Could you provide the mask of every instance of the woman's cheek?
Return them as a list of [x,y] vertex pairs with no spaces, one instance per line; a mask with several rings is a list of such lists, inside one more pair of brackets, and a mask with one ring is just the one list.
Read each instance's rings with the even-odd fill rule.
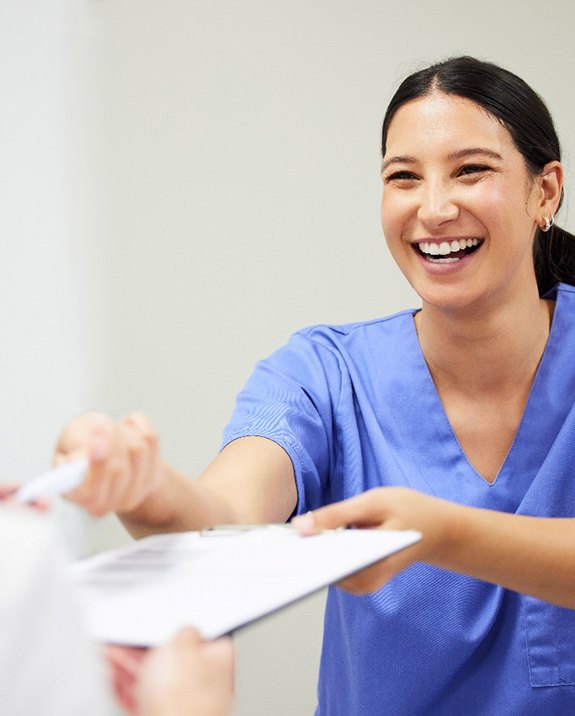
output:
[[397,196],[397,195],[386,197],[384,193],[381,209],[381,219],[383,231],[387,241],[391,241],[397,236],[401,235],[407,227],[411,217],[418,214],[409,196]]

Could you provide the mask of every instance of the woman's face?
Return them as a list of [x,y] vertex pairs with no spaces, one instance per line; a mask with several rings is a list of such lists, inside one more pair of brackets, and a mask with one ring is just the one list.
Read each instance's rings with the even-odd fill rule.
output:
[[537,223],[541,218],[541,187],[529,172],[507,129],[494,117],[470,100],[438,93],[404,104],[396,113],[390,124],[383,167],[382,225],[388,246],[397,264],[424,302],[442,308],[465,308],[500,304],[505,298],[523,290],[536,290],[532,253],[533,238]]

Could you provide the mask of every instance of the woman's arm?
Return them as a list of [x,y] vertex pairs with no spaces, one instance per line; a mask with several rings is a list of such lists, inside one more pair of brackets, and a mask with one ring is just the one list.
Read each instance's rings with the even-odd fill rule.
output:
[[147,419],[137,413],[117,422],[100,413],[89,413],[76,420],[63,432],[57,447],[55,459],[57,463],[87,455],[90,461],[88,476],[79,488],[67,494],[68,498],[94,515],[98,516],[115,511],[133,536],[138,537],[153,533],[198,529],[220,523],[286,521],[296,507],[297,494],[291,461],[283,449],[270,440],[256,437],[241,438],[229,444],[208,467],[198,480],[188,478],[175,470],[161,460],[157,435]]
[[464,506],[404,488],[377,488],[345,501],[325,507],[297,518],[293,521],[304,534],[343,526],[390,529],[416,529],[423,533],[422,541],[348,578],[339,586],[355,593],[374,591],[401,570],[418,561],[487,581],[564,607],[575,608],[575,519],[529,517]]
[[284,450],[272,441],[257,437],[245,437],[232,442],[222,450],[197,480],[192,480],[164,464],[160,467],[164,475],[159,484],[136,509],[129,512],[118,512],[119,517],[133,536],[138,537],[160,531],[182,531],[202,528],[218,524],[284,522],[292,515],[297,503],[297,493],[292,464]]

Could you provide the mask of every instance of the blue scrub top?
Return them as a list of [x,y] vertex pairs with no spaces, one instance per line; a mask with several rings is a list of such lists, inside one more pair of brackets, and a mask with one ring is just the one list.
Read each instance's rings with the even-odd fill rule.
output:
[[[575,517],[575,288],[562,284],[548,297],[557,301],[550,335],[513,445],[494,483],[487,483],[469,463],[450,426],[419,345],[411,309],[383,319],[340,326],[316,326],[296,333],[287,345],[259,363],[239,397],[223,443],[251,434],[272,439],[286,450],[294,466],[300,513],[378,486],[404,486],[464,504],[525,515]],[[379,714],[419,716],[472,714],[476,716],[575,714],[575,613],[486,583],[417,563],[374,594],[357,597],[332,587],[328,596],[318,698],[320,716],[373,716]]]

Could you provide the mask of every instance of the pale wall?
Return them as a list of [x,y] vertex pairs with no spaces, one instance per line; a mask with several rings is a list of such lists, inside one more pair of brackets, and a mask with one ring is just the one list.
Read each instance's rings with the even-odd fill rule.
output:
[[[214,455],[235,397],[256,360],[283,343],[294,329],[313,323],[362,320],[417,303],[387,255],[379,226],[379,128],[385,105],[399,79],[424,63],[447,55],[468,53],[503,64],[528,80],[548,100],[569,157],[572,138],[575,15],[570,1],[486,0],[482,3],[368,0],[356,3],[339,0],[229,0],[94,0],[75,3],[73,11],[53,1],[70,21],[61,38],[75,72],[48,40],[49,22],[30,21],[31,42],[26,53],[2,27],[1,57],[19,62],[15,81],[0,62],[0,90],[15,114],[6,120],[10,138],[9,161],[1,169],[4,203],[2,286],[6,319],[1,422],[6,441],[2,471],[22,478],[39,468],[63,419],[79,410],[95,406],[119,415],[134,409],[145,410],[159,430],[166,458],[194,477]],[[321,628],[321,596],[246,631],[238,639],[238,716],[290,716],[312,713]],[[116,542],[121,534],[109,520],[99,528],[98,546]],[[28,2],[28,11],[46,13],[46,3]],[[74,108],[70,116],[62,109],[62,93]],[[36,79],[29,83],[29,63]]]

